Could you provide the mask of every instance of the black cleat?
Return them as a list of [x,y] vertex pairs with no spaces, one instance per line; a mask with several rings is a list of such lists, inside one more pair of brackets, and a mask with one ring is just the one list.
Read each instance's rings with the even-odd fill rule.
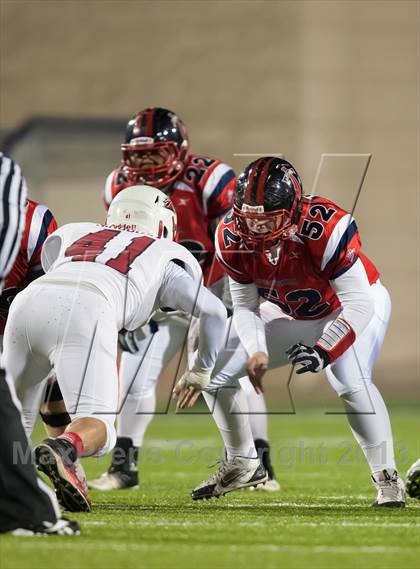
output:
[[406,476],[406,492],[411,498],[415,498],[420,499],[420,459],[418,459],[409,469]]
[[86,481],[83,469],[77,458],[74,448],[71,444],[64,440],[47,438],[35,448],[35,459],[37,468],[49,477],[53,484],[58,501],[63,508],[73,512],[87,512],[91,511],[91,502],[87,490]]

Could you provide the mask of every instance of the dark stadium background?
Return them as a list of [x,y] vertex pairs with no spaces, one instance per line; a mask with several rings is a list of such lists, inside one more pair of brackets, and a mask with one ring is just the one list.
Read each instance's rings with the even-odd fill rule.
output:
[[[301,172],[306,190],[309,194],[322,153],[372,153],[372,159],[355,213],[367,253],[375,260],[394,301],[391,324],[374,375],[389,401],[418,401],[419,353],[419,60],[418,3],[414,1],[254,1],[87,1],[1,0],[0,72],[1,88],[0,107],[1,145],[22,163],[33,197],[49,205],[61,223],[78,220],[103,220],[104,212],[100,195],[106,175],[120,162],[119,148],[126,119],[135,112],[149,105],[164,106],[176,111],[187,124],[192,150],[222,159],[238,170],[258,154],[283,153]],[[316,190],[351,209],[365,157],[327,157]],[[337,401],[322,376],[302,377],[291,382],[296,404],[317,401],[334,410]],[[291,411],[286,385],[288,370],[271,373],[266,386],[273,410]],[[161,399],[168,390],[168,382],[160,382]],[[171,380],[171,369],[164,375]]]

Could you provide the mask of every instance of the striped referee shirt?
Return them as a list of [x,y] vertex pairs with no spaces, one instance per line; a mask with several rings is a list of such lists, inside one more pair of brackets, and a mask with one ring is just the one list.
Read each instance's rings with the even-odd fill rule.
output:
[[20,166],[7,156],[0,152],[0,292],[2,289],[5,278],[13,266],[19,247],[25,224],[25,212],[27,193],[27,189],[25,180],[22,174]]

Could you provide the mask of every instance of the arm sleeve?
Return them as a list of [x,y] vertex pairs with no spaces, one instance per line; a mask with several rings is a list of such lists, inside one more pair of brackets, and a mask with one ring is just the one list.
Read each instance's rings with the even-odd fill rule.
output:
[[233,311],[233,322],[241,342],[248,354],[250,356],[257,352],[261,352],[268,353],[265,334],[264,324],[260,317],[259,302],[259,294],[256,285],[252,283],[248,284],[242,284],[229,277],[229,286],[232,299]]
[[199,286],[188,273],[174,262],[170,262],[166,268],[164,278],[159,293],[160,307],[168,307],[188,313],[199,318],[200,323],[198,351],[194,363],[194,369],[201,371],[207,371],[213,368],[224,340],[226,323],[226,311],[221,301],[214,296],[211,292],[200,284]]
[[33,281],[44,273],[41,261],[41,253],[43,245],[50,234],[57,230],[58,226],[57,222],[50,210],[46,209],[44,213],[40,227],[30,228],[35,232],[33,236],[36,243],[29,261],[28,280]]
[[340,301],[342,308],[340,315],[329,325],[322,335],[317,344],[329,354],[331,362],[338,358],[355,340],[365,329],[374,315],[374,303],[369,282],[363,264],[359,258],[347,271],[340,276],[330,281],[331,285]]

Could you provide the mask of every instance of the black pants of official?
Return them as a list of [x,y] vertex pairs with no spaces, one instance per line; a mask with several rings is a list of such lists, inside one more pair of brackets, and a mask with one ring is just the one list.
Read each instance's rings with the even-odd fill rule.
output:
[[22,425],[20,414],[13,401],[5,377],[4,370],[0,369],[0,532],[6,532],[20,527],[29,528],[39,525],[43,520],[55,523],[57,519],[55,511],[49,496],[38,485],[36,471],[30,459],[31,455],[29,448],[29,444]]

